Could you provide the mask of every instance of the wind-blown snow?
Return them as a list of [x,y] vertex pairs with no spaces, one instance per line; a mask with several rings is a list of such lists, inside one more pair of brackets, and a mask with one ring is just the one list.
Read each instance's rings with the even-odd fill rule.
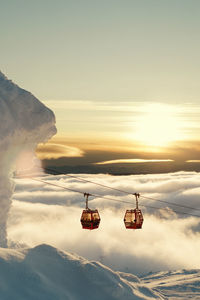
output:
[[0,245],[5,248],[7,244],[7,238],[6,225],[8,214],[11,204],[11,198],[14,186],[10,178],[12,173],[16,168],[16,164],[21,167],[20,165],[25,163],[24,158],[26,158],[29,166],[32,164],[31,160],[33,160],[34,155],[34,151],[38,143],[44,142],[56,133],[54,113],[45,106],[36,98],[30,93],[22,89],[9,80],[0,72]]

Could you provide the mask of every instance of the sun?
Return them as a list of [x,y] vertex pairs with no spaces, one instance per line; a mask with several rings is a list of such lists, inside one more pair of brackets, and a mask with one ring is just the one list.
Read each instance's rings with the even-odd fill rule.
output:
[[176,109],[172,106],[163,104],[152,104],[144,107],[142,112],[136,119],[136,123],[134,127],[135,134],[134,135],[134,139],[143,144],[149,146],[160,147],[167,146],[171,143],[175,141],[180,139],[181,135],[180,133],[179,122]]

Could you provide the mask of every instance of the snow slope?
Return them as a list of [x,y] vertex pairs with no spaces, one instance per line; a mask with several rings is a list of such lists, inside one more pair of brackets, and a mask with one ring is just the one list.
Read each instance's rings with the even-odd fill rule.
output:
[[97,262],[91,262],[83,258],[76,255],[61,251],[48,245],[43,244],[30,249],[21,249],[17,250],[11,249],[0,249],[0,299],[9,300],[24,300],[34,300],[38,299],[43,300],[82,300],[86,299],[105,300],[124,299],[128,300],[139,299],[163,299],[158,291],[154,291],[139,280],[136,276],[120,272],[115,272],[103,265]]
[[33,248],[25,249],[0,249],[0,299],[7,300],[70,300],[115,300],[156,299],[200,299],[200,287],[199,282],[200,274],[200,270],[188,270],[152,273],[145,276],[138,277],[132,274],[114,271],[100,263],[95,261],[89,261],[77,255],[66,252],[45,244],[42,244]]
[[154,289],[158,290],[168,299],[200,299],[200,270],[183,270],[181,271],[172,271],[166,272],[154,273],[141,277],[141,281],[148,287],[154,290]]

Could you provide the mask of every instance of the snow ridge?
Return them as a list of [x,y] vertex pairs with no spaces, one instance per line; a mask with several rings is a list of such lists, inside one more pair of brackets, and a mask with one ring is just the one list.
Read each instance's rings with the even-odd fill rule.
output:
[[151,288],[145,286],[136,276],[129,274],[114,271],[98,262],[91,262],[74,254],[62,251],[48,245],[42,244],[34,248],[17,250],[5,249],[0,249],[0,295],[1,299],[8,299],[33,300],[38,299],[49,300],[53,300],[57,299],[62,300],[79,300],[88,299],[103,300],[120,300],[125,299],[129,300],[140,299],[163,299],[160,293],[152,290]]
[[200,274],[200,270],[191,270],[171,271],[155,273],[150,273],[139,278],[132,274],[114,271],[111,269],[96,261],[89,261],[75,254],[60,250],[49,245],[42,244],[33,248],[19,249],[8,249],[0,248],[0,298],[11,300],[15,299],[26,300],[34,300],[38,299],[47,300],[83,300],[87,299],[104,300],[113,300],[164,299],[200,299],[200,287],[199,282]]

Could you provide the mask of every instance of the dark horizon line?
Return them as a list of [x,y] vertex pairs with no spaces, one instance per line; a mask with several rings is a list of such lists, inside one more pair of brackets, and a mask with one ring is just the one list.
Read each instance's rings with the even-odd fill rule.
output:
[[197,164],[193,163],[192,164],[188,163],[180,163],[166,162],[164,163],[160,162],[152,163],[128,164],[123,164],[101,165],[93,165],[89,164],[85,165],[57,165],[54,161],[43,160],[42,163],[43,168],[47,170],[51,170],[52,172],[48,171],[47,173],[55,175],[59,172],[60,174],[64,174],[71,173],[78,174],[82,173],[89,174],[98,174],[123,175],[137,175],[158,174],[171,173],[183,171],[184,172],[200,172],[200,165],[198,162]]

